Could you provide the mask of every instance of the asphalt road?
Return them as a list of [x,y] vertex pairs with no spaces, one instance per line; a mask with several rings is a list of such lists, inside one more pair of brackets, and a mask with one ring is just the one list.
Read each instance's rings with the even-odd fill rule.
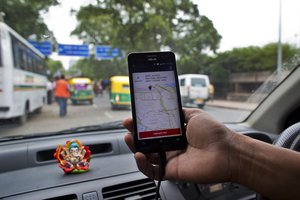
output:
[[[131,110],[119,110],[117,111],[111,110],[108,95],[95,97],[93,105],[88,104],[88,103],[80,105],[74,105],[68,104],[68,113],[66,117],[60,118],[58,114],[59,111],[58,106],[56,103],[49,105],[44,106],[41,113],[33,114],[29,117],[28,121],[25,125],[19,126],[15,121],[11,120],[0,120],[0,137],[6,136],[19,135],[58,131],[81,126],[92,125],[99,124],[111,121],[120,120],[131,116]],[[212,107],[207,106],[203,109],[218,120],[222,122],[230,122],[239,121],[248,115],[249,111],[245,111],[222,108]]]

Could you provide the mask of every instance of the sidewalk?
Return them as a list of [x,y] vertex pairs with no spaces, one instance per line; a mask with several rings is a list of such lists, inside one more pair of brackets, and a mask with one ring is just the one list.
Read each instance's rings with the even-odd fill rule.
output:
[[232,109],[248,110],[252,110],[256,108],[257,106],[257,104],[253,104],[245,102],[230,101],[226,100],[215,100],[206,102],[206,103],[207,106],[216,107]]

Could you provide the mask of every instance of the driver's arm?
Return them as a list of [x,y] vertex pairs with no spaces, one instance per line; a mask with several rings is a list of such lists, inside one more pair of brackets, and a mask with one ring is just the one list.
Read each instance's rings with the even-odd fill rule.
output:
[[[185,118],[187,123],[187,130],[186,132],[188,144],[187,149],[183,151],[171,152],[167,152],[167,162],[165,174],[166,179],[186,181],[197,183],[236,182],[248,187],[272,199],[299,199],[297,192],[300,187],[300,154],[289,150],[273,146],[237,133],[229,129],[222,124],[214,120],[206,113],[198,109],[184,109]],[[159,174],[158,160],[156,154],[146,155],[139,152],[135,152],[132,134],[132,119],[129,118],[123,121],[125,127],[131,132],[125,136],[125,141],[134,154],[139,169],[147,176],[154,179],[158,179]]]
[[236,142],[232,149],[234,153],[231,155],[233,162],[231,171],[232,170],[234,175],[231,181],[239,183],[248,187],[263,195],[272,199],[299,199],[300,177],[300,153],[290,150],[278,147],[241,135],[236,136]]

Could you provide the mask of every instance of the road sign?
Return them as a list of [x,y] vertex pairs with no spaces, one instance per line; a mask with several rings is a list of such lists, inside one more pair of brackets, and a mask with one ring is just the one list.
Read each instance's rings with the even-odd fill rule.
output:
[[115,58],[119,58],[123,56],[121,55],[120,57],[120,50],[118,48],[114,48],[114,50],[111,46],[103,45],[97,45],[99,46],[95,46],[95,54],[96,58],[98,58],[102,59],[107,60]]
[[70,56],[74,56],[89,57],[89,46],[87,45],[76,45],[62,44],[58,44],[58,54],[61,55]]
[[31,44],[44,55],[47,56],[52,54],[52,45],[50,41],[36,42],[38,41],[29,40],[30,45]]

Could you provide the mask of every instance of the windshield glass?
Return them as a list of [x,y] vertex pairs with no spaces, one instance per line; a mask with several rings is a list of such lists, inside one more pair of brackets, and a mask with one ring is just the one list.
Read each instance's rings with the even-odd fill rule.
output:
[[[263,1],[255,0],[227,0],[223,1],[209,0],[136,1],[88,0],[65,1],[61,0],[22,1],[1,1],[0,13],[0,137],[56,132],[68,129],[85,131],[81,126],[93,126],[92,129],[101,128],[100,124],[121,120],[131,116],[129,83],[127,65],[127,55],[132,52],[151,51],[173,51],[176,56],[182,104],[186,107],[196,107],[204,110],[221,122],[242,122],[299,63],[298,53],[300,44],[299,13],[300,2],[289,0],[283,2],[270,0]],[[121,124],[116,123],[116,129]]]

